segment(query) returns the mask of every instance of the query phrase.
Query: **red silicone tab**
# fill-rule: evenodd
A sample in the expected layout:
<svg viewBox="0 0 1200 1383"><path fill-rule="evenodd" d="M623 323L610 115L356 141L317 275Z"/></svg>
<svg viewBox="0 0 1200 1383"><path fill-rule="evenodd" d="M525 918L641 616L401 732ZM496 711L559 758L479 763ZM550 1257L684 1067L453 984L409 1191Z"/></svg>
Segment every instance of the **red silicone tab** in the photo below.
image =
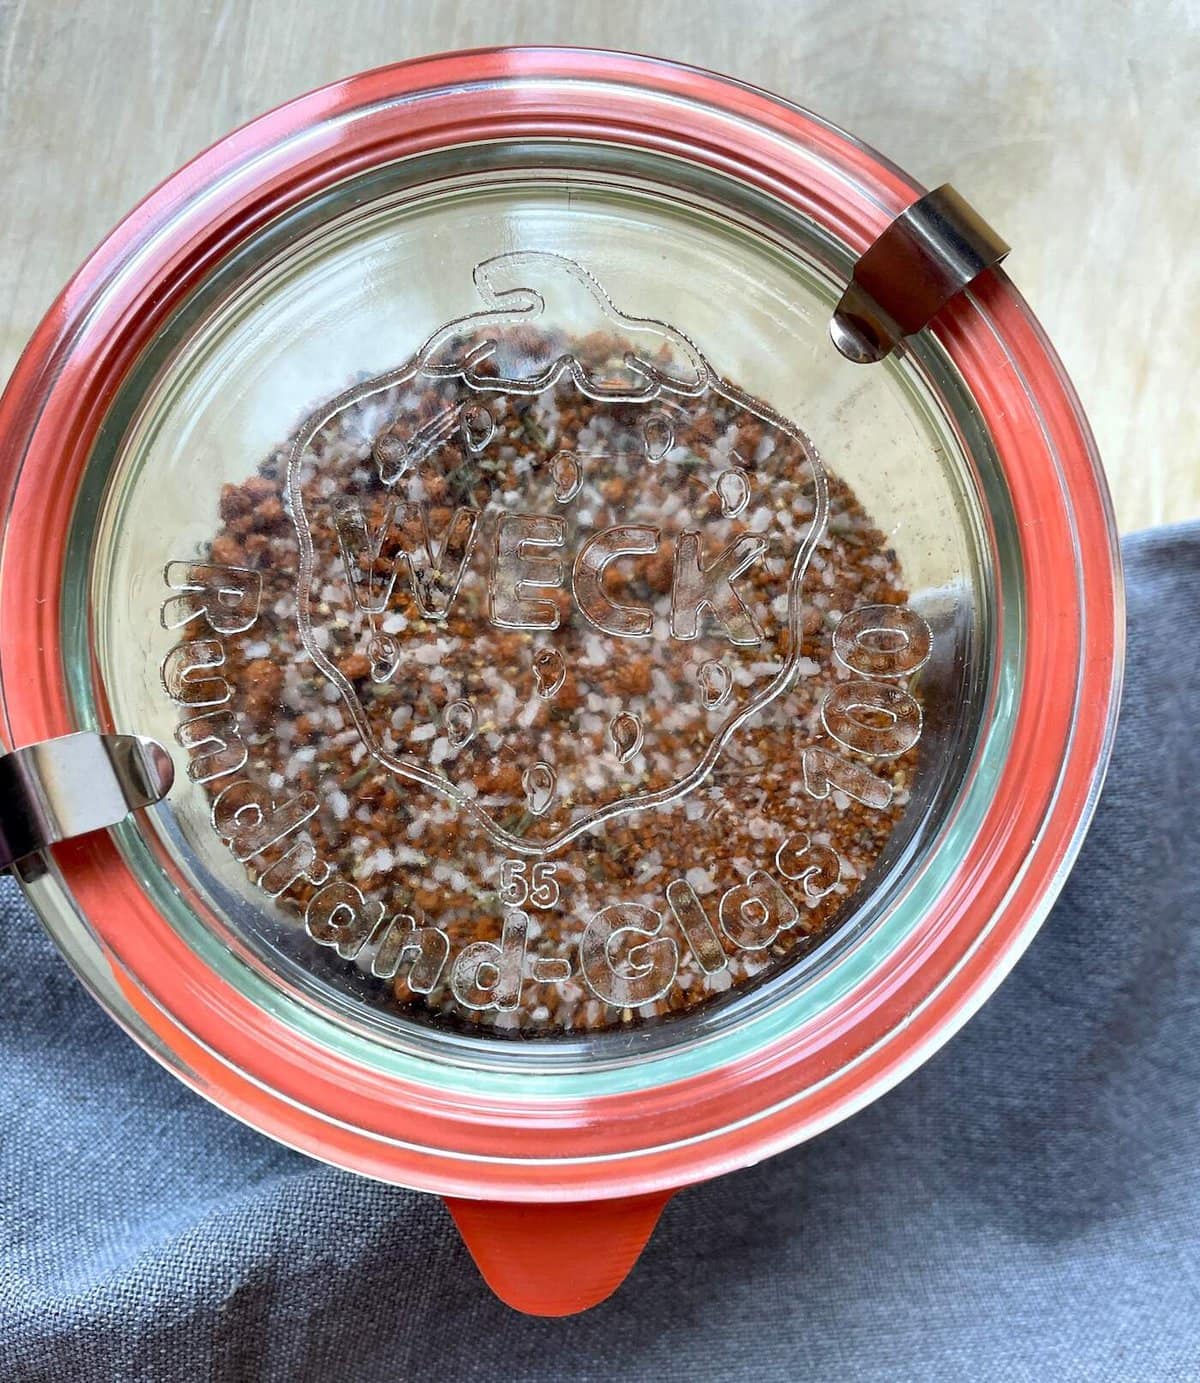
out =
<svg viewBox="0 0 1200 1383"><path fill-rule="evenodd" d="M627 1198L565 1204L532 1205L446 1198L446 1203L468 1248L487 1284L501 1300L518 1311L537 1316L564 1316L586 1310L607 1298L628 1275L650 1236L671 1193L665 1192Z"/></svg>

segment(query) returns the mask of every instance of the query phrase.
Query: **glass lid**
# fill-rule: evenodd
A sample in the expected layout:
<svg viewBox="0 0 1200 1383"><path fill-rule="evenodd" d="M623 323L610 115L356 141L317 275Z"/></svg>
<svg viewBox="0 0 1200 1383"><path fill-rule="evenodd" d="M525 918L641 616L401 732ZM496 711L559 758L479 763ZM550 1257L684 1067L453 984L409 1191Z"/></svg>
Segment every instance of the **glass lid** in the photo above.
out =
<svg viewBox="0 0 1200 1383"><path fill-rule="evenodd" d="M1111 733L1117 678L1115 550L1096 459L1069 387L1025 306L995 271L877 364L851 363L831 341L830 321L862 254L921 190L861 146L808 114L709 75L614 55L531 52L451 57L361 77L262 118L170 182L99 251L32 348L0 413L23 458L12 470L0 592L0 687L10 744L81 729L152 737L172 754L176 782L167 799L96 840L66 846L26 885L59 943L111 1007L187 1077L263 1128L346 1165L445 1191L513 1163L613 1159L588 1195L645 1187L626 1158L654 1155L660 1183L762 1154L879 1092L981 1002L1035 928L1089 817Z"/></svg>
<svg viewBox="0 0 1200 1383"><path fill-rule="evenodd" d="M180 783L157 819L158 842L186 883L165 907L317 1002L349 1007L382 1029L418 1027L483 1038L597 1036L663 1025L662 1041L686 1039L696 1019L772 983L799 984L943 830L975 748L994 659L981 471L1003 523L1002 482L962 400L944 360L856 368L833 350L827 325L840 288L818 240L715 180L688 188L673 165L558 148L494 147L455 157L456 173L412 164L342 185L240 250L189 302L131 378L94 471L98 505L78 509L80 670L94 667L114 719L175 746ZM97 685L78 681L84 716Z"/></svg>

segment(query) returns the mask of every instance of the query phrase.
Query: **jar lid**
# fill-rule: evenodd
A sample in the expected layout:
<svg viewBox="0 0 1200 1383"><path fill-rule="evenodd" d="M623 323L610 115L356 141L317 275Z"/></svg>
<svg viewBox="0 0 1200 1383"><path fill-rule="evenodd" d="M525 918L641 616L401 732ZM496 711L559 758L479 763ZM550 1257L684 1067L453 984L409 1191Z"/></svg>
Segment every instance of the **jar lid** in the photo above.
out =
<svg viewBox="0 0 1200 1383"><path fill-rule="evenodd" d="M945 1039L999 981L1045 913L1089 819L1111 739L1119 677L1117 549L1098 460L1072 391L1031 313L999 270L951 282L913 322L888 294L914 288L920 269L854 270L922 189L847 135L779 100L711 75L647 59L563 50L511 50L443 57L369 73L299 99L229 136L154 193L93 255L38 331L0 407L6 513L0 586L0 691L10 747L82 730L150 737L172 754L176 786L160 805L25 866L25 885L60 947L115 1016L184 1078L257 1127L344 1167L446 1194L543 1201L645 1195L749 1162L825 1127L888 1087Z"/></svg>

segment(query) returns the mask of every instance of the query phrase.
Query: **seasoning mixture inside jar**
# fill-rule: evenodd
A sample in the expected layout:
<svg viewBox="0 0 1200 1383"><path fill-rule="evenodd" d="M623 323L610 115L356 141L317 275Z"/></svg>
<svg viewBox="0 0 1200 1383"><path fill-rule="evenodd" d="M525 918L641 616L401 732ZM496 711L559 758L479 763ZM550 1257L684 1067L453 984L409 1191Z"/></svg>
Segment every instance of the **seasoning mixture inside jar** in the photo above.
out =
<svg viewBox="0 0 1200 1383"><path fill-rule="evenodd" d="M660 323L621 316L584 271L562 260L557 267L601 322L580 335L486 312L446 326L405 367L358 383L317 410L241 484L225 486L209 548L169 568L164 620L182 638L163 664L164 685L182 708L178 737L211 798L213 827L318 959L331 952L372 979L377 1003L410 1016L531 1036L642 1023L694 1008L808 953L842 923L906 810L923 721L918 672L930 654L930 628L910 606L897 557L852 493L802 431L714 372L687 337Z"/></svg>

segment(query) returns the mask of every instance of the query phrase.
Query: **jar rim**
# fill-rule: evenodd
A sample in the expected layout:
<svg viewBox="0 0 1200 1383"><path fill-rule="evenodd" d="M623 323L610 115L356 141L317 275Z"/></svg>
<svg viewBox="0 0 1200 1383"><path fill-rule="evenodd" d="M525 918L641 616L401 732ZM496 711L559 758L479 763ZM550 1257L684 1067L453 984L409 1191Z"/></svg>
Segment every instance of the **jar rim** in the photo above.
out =
<svg viewBox="0 0 1200 1383"><path fill-rule="evenodd" d="M1036 931L1075 856L1096 801L1115 726L1122 647L1119 551L1098 456L1073 391L1045 336L1007 277L993 271L943 312L931 329L964 378L994 441L1012 488L1029 602L1025 665L1013 742L982 830L906 946L813 1023L718 1069L636 1092L539 1103L534 1121L526 1106L497 1096L470 1098L345 1067L214 976L162 925L110 837L89 837L57 848L53 878L88 925L114 983L101 999L137 1039L218 1104L292 1146L359 1171L446 1194L539 1200L629 1195L678 1185L749 1163L822 1130L882 1093L944 1042L997 985ZM10 746L69 732L73 725L62 674L59 620L63 550L76 488L109 402L146 343L197 281L235 245L297 202L356 171L431 148L501 137L601 139L669 152L756 184L860 253L922 189L857 140L802 109L727 78L655 59L576 49L493 49L428 58L366 73L294 99L220 141L152 193L89 258L37 330L0 402L0 428L12 444L0 472L6 519L0 555L0 711ZM12 541L35 520L44 543Z"/></svg>

